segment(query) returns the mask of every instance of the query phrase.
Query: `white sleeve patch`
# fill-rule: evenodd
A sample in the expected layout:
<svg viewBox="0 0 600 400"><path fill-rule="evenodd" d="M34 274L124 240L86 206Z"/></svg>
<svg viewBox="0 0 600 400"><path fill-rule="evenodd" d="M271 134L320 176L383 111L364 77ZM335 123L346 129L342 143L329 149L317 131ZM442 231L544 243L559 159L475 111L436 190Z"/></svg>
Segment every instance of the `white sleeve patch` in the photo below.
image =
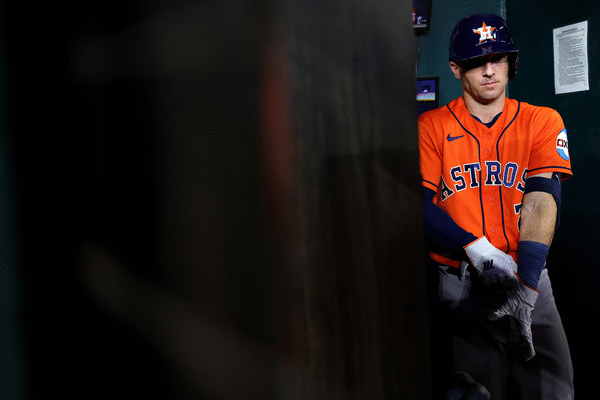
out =
<svg viewBox="0 0 600 400"><path fill-rule="evenodd" d="M558 135L556 142L556 146L558 154L565 160L569 160L568 142L566 129L563 129Z"/></svg>

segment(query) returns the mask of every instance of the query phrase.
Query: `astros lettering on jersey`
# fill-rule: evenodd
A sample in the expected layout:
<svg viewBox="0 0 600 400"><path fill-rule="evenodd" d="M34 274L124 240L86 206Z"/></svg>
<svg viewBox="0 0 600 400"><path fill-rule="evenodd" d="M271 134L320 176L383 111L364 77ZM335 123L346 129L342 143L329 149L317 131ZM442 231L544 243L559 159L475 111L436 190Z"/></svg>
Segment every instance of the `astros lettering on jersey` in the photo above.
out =
<svg viewBox="0 0 600 400"><path fill-rule="evenodd" d="M493 126L488 128L470 115L461 97L442 107L422 114L419 120L419 140L423 186L435 191L434 203L444 210L459 226L478 237L485 235L494 246L516 258L516 253L519 236L519 219L526 177L546 172L561 172L563 180L572 176L566 129L560 115L553 109L535 106L507 98L504 110ZM448 265L458 266L458 262L452 261L441 255L431 253L432 257L438 262Z"/></svg>

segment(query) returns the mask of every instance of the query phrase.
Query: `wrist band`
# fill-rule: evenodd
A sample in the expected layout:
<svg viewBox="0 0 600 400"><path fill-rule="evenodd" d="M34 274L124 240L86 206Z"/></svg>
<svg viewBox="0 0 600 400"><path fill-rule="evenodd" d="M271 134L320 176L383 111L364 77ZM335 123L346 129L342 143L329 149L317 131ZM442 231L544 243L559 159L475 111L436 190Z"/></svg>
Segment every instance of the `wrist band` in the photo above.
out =
<svg viewBox="0 0 600 400"><path fill-rule="evenodd" d="M544 267L549 250L549 246L535 241L524 241L519 242L518 253L518 275L524 283L534 289L537 289L539 278Z"/></svg>

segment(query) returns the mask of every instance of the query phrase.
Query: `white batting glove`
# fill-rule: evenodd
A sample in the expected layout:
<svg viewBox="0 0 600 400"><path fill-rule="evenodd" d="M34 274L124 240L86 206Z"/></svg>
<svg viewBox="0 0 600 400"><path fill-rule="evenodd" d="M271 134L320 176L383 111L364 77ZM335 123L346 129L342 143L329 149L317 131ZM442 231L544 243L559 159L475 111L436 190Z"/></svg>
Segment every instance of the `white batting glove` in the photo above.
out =
<svg viewBox="0 0 600 400"><path fill-rule="evenodd" d="M536 354L533 344L531 328L531 315L540 292L531 288L522 282L515 273L515 285L511 292L508 293L508 297L505 303L487 317L492 321L505 316L513 316L517 321L520 329L521 335L524 340L524 356L526 361L531 360Z"/></svg>
<svg viewBox="0 0 600 400"><path fill-rule="evenodd" d="M515 273L517 266L512 257L496 248L484 236L464 248L472 264L476 268L485 284L498 283L511 283L515 278ZM461 273L463 272L461 267Z"/></svg>

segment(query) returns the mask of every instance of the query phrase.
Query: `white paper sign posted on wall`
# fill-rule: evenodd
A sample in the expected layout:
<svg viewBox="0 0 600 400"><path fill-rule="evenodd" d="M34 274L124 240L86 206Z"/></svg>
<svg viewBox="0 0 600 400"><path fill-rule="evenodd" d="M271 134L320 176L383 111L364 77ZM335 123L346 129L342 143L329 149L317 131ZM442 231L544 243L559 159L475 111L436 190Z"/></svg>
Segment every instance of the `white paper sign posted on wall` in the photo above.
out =
<svg viewBox="0 0 600 400"><path fill-rule="evenodd" d="M588 29L588 21L582 22L558 28L553 30L554 62L554 70L555 94L561 94L589 90L589 76L587 43Z"/></svg>

